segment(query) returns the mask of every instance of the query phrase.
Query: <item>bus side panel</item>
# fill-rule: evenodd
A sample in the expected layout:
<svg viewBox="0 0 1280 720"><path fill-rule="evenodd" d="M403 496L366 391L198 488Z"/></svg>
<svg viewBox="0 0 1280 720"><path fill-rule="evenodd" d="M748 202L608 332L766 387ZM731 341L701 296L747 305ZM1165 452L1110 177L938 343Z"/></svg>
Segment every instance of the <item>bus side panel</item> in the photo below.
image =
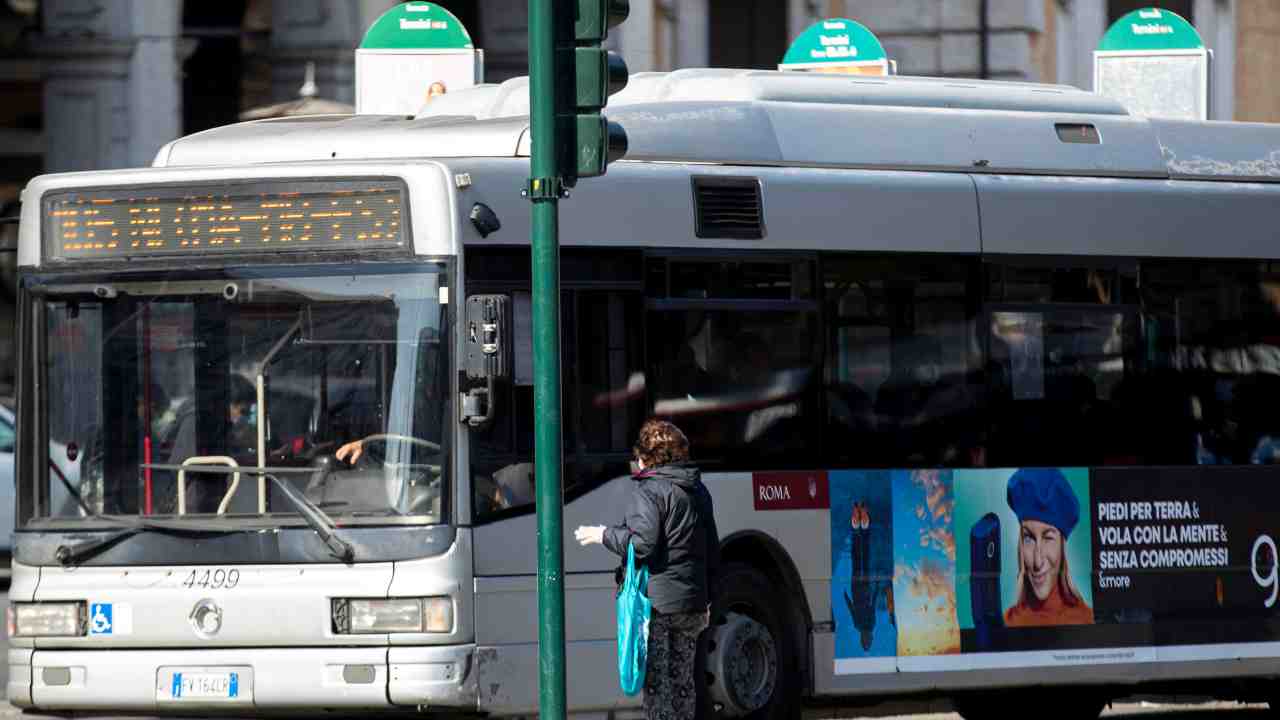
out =
<svg viewBox="0 0 1280 720"><path fill-rule="evenodd" d="M829 512L821 504L820 497L807 508L793 507L796 502L802 503L810 475L825 485L825 472L817 471L788 473L725 473L707 474L702 477L714 500L717 526L722 541L735 534L747 531L761 532L777 541L786 552L799 575L807 604L815 623L822 623L831 619L830 582L831 578ZM774 493L780 498L783 494L794 499L790 508L775 507L774 502L765 498L774 497Z"/></svg>
<svg viewBox="0 0 1280 720"><path fill-rule="evenodd" d="M477 649L477 679L479 683L479 707L481 711L497 715L523 715L536 713L538 706L539 655L537 643L523 643L481 647ZM566 704L571 712L598 712L641 708L642 696L625 697L620 690L617 668L617 642L612 638L605 640L567 642L566 649ZM575 615L566 611L566 625L572 626Z"/></svg>
<svg viewBox="0 0 1280 720"><path fill-rule="evenodd" d="M532 512L475 527L473 532L475 552L475 604L478 684L481 711L506 714L535 712L537 705L538 627L536 516ZM640 699L622 696L617 672L616 617L614 572L619 558L599 546L582 547L571 540L571 530L581 525L610 525L619 521L633 482L627 477L612 480L567 504L564 511L565 619L567 671L573 680L568 687L567 705L574 710L604 710L638 706Z"/></svg>
<svg viewBox="0 0 1280 720"><path fill-rule="evenodd" d="M498 713L533 712L537 703L537 611L536 544L528 540L536 536L536 517L529 514L476 527L476 616L477 660L481 710ZM627 698L621 694L617 671L614 569L619 559L599 546L581 547L569 541L565 546L567 663L573 682L569 690L569 706L576 710L639 707L639 697ZM703 476L713 497L721 539L743 531L764 532L785 548L801 579L806 599L816 621L830 618L830 534L826 510L815 508L765 512L755 511L755 481L752 473L716 473ZM564 525L566 534L580 525L618 523L632 488L630 478L618 478L566 505ZM526 678L517 685L510 678Z"/></svg>
<svg viewBox="0 0 1280 720"><path fill-rule="evenodd" d="M728 249L735 250L814 250L975 253L979 251L978 210L972 181L965 175L924 172L627 163L613 165L606 178L574 188L570 211L562 213L560 234L562 246ZM691 176L759 178L763 207L764 237L750 241L697 237L697 215L690 183ZM502 227L483 238L466 222L460 232L466 246L528 246L530 234L529 215L519 196L510 196L505 189L527 173L527 165L508 160L470 159L465 166L475 182L467 191L466 203L482 202L502 218Z"/></svg>
<svg viewBox="0 0 1280 720"><path fill-rule="evenodd" d="M1165 257L1201 257L1267 259L1280 257L1274 234L1280 199L1280 186L1245 183L1011 176L975 176L981 208L983 253Z"/></svg>

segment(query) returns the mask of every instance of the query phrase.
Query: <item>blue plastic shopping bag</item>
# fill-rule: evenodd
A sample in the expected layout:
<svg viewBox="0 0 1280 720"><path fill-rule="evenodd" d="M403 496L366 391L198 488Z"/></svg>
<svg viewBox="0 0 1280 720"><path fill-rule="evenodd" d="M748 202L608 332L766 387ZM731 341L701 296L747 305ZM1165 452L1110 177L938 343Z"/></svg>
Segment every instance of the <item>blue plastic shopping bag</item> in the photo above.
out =
<svg viewBox="0 0 1280 720"><path fill-rule="evenodd" d="M617 598L618 642L618 665L621 688L626 695L634 696L644 688L649 623L652 605L646 594L649 574L647 568L637 569L634 556L634 546L628 544L626 573L622 589Z"/></svg>

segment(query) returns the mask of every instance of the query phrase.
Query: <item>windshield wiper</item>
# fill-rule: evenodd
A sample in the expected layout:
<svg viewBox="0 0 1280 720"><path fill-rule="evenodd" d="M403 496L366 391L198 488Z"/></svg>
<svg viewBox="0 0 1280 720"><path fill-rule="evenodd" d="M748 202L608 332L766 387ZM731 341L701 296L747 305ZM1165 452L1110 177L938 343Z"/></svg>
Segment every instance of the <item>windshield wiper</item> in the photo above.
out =
<svg viewBox="0 0 1280 720"><path fill-rule="evenodd" d="M182 535L222 535L253 531L249 528L228 529L221 523L190 521L168 521L122 516L93 514L89 518L110 523L117 531L105 537L90 539L75 544L61 545L55 550L55 559L64 566L69 566L94 556L133 536L146 532L155 532ZM333 520L321 509L272 472L298 472L296 468L241 468L242 472L258 471L277 485L285 496L296 506L301 516L329 549L333 557L350 564L355 558L354 546L340 536ZM221 473L231 469L215 466L185 466L186 471ZM155 469L172 469L164 465L149 465Z"/></svg>
<svg viewBox="0 0 1280 720"><path fill-rule="evenodd" d="M53 557L63 566L70 566L94 556L135 535L146 532L155 532L185 535L233 534L245 531L241 529L230 529L211 524L195 523L172 523L128 517L91 514L90 518L108 522L115 526L116 531L105 537L86 540L75 544L58 546Z"/></svg>
<svg viewBox="0 0 1280 720"><path fill-rule="evenodd" d="M72 485L64 473L52 458L49 458L49 468L87 516L92 516L95 514L90 506L84 499L79 490Z"/></svg>
<svg viewBox="0 0 1280 720"><path fill-rule="evenodd" d="M355 557L354 546L340 536L333 520L318 506L301 494L291 485L270 472L265 472L264 476L272 481L297 508L302 516L325 544L329 547L332 555L344 563L351 563ZM272 468L259 468L259 470L268 470Z"/></svg>
<svg viewBox="0 0 1280 720"><path fill-rule="evenodd" d="M354 545L342 538L332 518L290 484L277 476L284 474L314 474L315 468L268 467L227 467L215 465L181 465L145 464L141 467L165 471L179 471L213 474L231 474L236 473L262 476L272 481L298 510L302 517L338 560L349 563L355 559ZM184 521L180 526L185 529L189 525Z"/></svg>

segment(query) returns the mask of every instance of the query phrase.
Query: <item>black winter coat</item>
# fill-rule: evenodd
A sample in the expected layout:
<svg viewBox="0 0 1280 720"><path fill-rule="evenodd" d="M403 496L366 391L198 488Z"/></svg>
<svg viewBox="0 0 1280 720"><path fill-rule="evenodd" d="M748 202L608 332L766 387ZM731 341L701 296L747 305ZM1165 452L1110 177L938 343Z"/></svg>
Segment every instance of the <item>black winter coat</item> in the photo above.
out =
<svg viewBox="0 0 1280 720"><path fill-rule="evenodd" d="M705 610L714 594L714 583L719 564L719 539L714 518L712 499L696 468L682 465L666 465L645 470L634 476L635 490L621 524L606 528L603 537L604 546L625 560L628 543L634 543L636 560L649 568L648 594L654 609L663 614L697 612Z"/></svg>

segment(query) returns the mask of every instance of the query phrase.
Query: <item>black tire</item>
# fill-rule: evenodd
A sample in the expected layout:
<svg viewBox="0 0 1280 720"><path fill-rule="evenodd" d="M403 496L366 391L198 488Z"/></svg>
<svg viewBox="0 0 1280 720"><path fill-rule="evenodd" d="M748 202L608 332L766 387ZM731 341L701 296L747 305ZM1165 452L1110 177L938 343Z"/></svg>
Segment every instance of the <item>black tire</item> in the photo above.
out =
<svg viewBox="0 0 1280 720"><path fill-rule="evenodd" d="M723 650L717 646L718 629L723 628L731 614L746 617L765 628L772 639L775 673L769 698L759 709L745 716L750 720L795 720L801 716L801 665L795 649L796 645L794 633L803 626L793 618L799 614L785 602L787 593L758 569L742 563L730 563L723 566L719 581L719 593L713 608L713 627L708 633L707 650L710 658ZM708 662L707 684L712 685L718 680L713 671L717 664ZM713 716L723 718L734 714L712 704Z"/></svg>
<svg viewBox="0 0 1280 720"><path fill-rule="evenodd" d="M1101 694L1085 688L1061 688L1041 688L1011 691L994 691L986 693L965 695L952 699L955 710L965 720L995 720L1008 717L1012 707L1036 707L1049 708L1048 712L1036 711L1045 720L1096 720L1106 707L1108 700Z"/></svg>

